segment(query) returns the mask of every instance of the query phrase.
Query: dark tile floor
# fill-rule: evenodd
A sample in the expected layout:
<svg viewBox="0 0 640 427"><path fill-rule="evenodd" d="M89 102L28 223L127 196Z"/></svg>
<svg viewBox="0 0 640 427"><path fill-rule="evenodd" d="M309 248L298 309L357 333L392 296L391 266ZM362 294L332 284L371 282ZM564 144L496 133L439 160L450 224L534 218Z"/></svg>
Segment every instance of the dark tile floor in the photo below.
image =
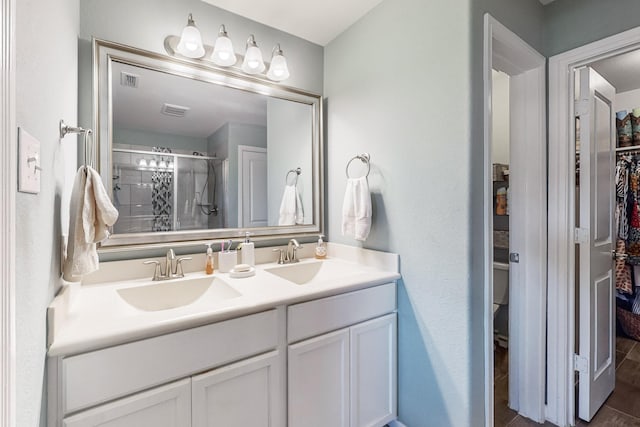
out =
<svg viewBox="0 0 640 427"><path fill-rule="evenodd" d="M589 424L579 419L576 427L640 427L640 343L627 338L617 337L616 342L616 385L615 390ZM499 347L495 351L494 379L495 383L494 413L495 427L507 427L554 426L549 423L539 424L520 416L514 411L508 408L508 351Z"/></svg>

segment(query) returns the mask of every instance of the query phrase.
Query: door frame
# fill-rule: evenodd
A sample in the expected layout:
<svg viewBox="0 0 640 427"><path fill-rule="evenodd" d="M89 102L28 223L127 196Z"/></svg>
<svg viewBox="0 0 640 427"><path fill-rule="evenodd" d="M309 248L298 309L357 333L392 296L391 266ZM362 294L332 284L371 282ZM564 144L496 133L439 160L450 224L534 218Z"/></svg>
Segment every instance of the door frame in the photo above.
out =
<svg viewBox="0 0 640 427"><path fill-rule="evenodd" d="M510 313L519 315L510 316L510 373L509 396L510 406L526 417L540 422L544 421L545 373L545 346L547 235L546 128L546 58L539 53L489 14L484 15L484 177L485 181L484 194L485 207L484 232L484 273L485 389L485 425L492 426L494 421L494 373L493 322L493 210L491 140L492 113L491 109L492 89L491 74L493 68L498 68L512 76L519 76L517 84L510 84L510 123L517 126L523 138L517 143L525 145L528 166L526 171L521 171L527 184L527 196L523 201L527 213L526 222L531 225L529 236L519 247L521 260L516 269L521 270L519 286L510 289Z"/></svg>
<svg viewBox="0 0 640 427"><path fill-rule="evenodd" d="M16 244L15 231L17 145L15 107L15 20L16 0L2 0L1 36L2 42L1 52L0 83L0 186L0 250L0 426L14 426L16 421L15 394L15 251Z"/></svg>
<svg viewBox="0 0 640 427"><path fill-rule="evenodd" d="M573 80L574 70L595 61L640 48L640 27L632 29L588 44L549 58L549 205L548 228L549 232L548 295L548 339L547 348L548 390L547 419L559 426L575 425L574 355L575 351L575 202L575 142L575 130L573 124L575 112L574 100L575 91Z"/></svg>

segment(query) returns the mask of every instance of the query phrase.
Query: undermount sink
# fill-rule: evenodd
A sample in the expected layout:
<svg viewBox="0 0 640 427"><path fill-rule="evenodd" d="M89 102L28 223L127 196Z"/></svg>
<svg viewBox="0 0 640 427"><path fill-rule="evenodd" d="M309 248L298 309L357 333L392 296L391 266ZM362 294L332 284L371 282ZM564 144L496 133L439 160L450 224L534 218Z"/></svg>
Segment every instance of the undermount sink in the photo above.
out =
<svg viewBox="0 0 640 427"><path fill-rule="evenodd" d="M130 287L117 290L119 296L130 305L140 310L147 311L157 311L186 306L196 301L205 295L214 302L238 297L242 295L217 276L191 279L159 282L148 285Z"/></svg>
<svg viewBox="0 0 640 427"><path fill-rule="evenodd" d="M329 265L326 261L311 261L285 265L265 269L265 271L272 274L299 285L322 282L338 278L349 274L349 271L333 263Z"/></svg>

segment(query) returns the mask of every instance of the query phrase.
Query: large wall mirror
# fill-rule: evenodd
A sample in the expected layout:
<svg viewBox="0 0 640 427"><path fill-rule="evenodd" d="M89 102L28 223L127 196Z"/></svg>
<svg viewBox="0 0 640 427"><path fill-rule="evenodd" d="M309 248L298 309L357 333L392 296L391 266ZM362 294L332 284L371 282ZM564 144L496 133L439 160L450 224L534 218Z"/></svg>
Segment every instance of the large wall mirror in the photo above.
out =
<svg viewBox="0 0 640 427"><path fill-rule="evenodd" d="M182 242L241 237L247 230L257 237L274 237L299 236L322 232L323 222L321 97L229 70L218 69L198 61L176 58L94 39L94 121L99 171L119 213L111 238L103 243L103 247Z"/></svg>

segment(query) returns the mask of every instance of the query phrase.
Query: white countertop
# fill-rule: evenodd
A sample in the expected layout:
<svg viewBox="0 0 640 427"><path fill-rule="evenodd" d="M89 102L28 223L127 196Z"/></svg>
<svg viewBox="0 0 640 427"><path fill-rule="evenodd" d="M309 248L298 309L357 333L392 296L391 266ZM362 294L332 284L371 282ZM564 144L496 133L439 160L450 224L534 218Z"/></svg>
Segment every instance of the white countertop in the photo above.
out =
<svg viewBox="0 0 640 427"><path fill-rule="evenodd" d="M198 272L185 273L185 279L173 279L177 282L200 277L218 277L241 294L237 297L216 301L207 290L197 301L185 306L157 311L142 311L131 306L119 296L117 289L167 282L151 282L149 277L142 279L109 281L92 284L66 286L51 304L48 311L49 333L49 356L56 356L76 354L212 323L285 305L337 294L386 283L400 278L397 255L332 244L328 249L333 256L321 261L311 258L302 259L299 264L321 262L324 276L315 282L299 285L269 273L264 269L280 267L275 263L257 264L255 276L238 279L231 278L228 273L215 272L213 276Z"/></svg>

